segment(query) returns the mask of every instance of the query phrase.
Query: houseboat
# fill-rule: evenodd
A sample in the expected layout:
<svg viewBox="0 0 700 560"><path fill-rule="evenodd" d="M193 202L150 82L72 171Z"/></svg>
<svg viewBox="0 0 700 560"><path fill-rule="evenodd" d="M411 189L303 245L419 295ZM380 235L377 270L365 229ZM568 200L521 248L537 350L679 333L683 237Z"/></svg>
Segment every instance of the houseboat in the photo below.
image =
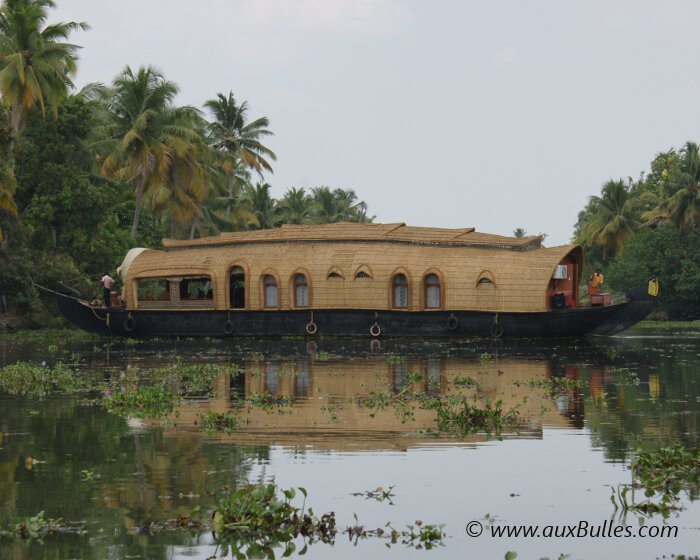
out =
<svg viewBox="0 0 700 560"><path fill-rule="evenodd" d="M580 245L543 248L541 236L518 238L481 233L472 228L453 229L414 227L403 224L368 224L342 223L325 225L286 225L277 229L226 233L192 240L163 240L163 250L130 249L118 271L124 288L111 307L93 305L68 286L59 284L57 300L62 313L80 328L101 334L134 336L169 335L241 336L340 335L375 337L416 335L420 336L563 337L593 333L610 335L621 331L645 317L653 307L653 299L645 291L615 305L606 298L603 305L579 306L579 295L584 257Z"/></svg>

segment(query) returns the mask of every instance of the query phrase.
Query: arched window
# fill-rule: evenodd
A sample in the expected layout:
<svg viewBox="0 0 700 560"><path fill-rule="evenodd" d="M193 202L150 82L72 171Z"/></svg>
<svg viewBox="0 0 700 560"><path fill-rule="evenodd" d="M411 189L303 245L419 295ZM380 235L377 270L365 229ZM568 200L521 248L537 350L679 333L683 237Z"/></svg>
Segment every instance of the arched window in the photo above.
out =
<svg viewBox="0 0 700 560"><path fill-rule="evenodd" d="M296 274L294 277L294 307L300 308L303 307L308 307L309 303L308 294L308 288L307 279L304 274Z"/></svg>
<svg viewBox="0 0 700 560"><path fill-rule="evenodd" d="M337 280L339 279L343 279L344 277L341 271L338 267L331 267L327 275L327 279L333 279Z"/></svg>
<svg viewBox="0 0 700 560"><path fill-rule="evenodd" d="M477 288L495 288L495 280L493 274L488 270L483 270L480 274L477 281Z"/></svg>
<svg viewBox="0 0 700 560"><path fill-rule="evenodd" d="M277 282L274 276L270 275L265 275L263 278L264 293L265 301L265 308L274 308L278 307L278 291Z"/></svg>
<svg viewBox="0 0 700 560"><path fill-rule="evenodd" d="M358 279L372 279L372 274L370 268L365 265L360 265L356 271L354 278L357 280Z"/></svg>
<svg viewBox="0 0 700 560"><path fill-rule="evenodd" d="M393 307L403 309L408 308L408 282L406 276L403 274L396 274L392 280L392 285Z"/></svg>
<svg viewBox="0 0 700 560"><path fill-rule="evenodd" d="M245 272L241 267L235 266L230 270L229 285L229 304L231 309L245 309Z"/></svg>
<svg viewBox="0 0 700 560"><path fill-rule="evenodd" d="M424 293L425 309L439 309L441 306L441 291L439 277L435 274L427 274L424 279Z"/></svg>

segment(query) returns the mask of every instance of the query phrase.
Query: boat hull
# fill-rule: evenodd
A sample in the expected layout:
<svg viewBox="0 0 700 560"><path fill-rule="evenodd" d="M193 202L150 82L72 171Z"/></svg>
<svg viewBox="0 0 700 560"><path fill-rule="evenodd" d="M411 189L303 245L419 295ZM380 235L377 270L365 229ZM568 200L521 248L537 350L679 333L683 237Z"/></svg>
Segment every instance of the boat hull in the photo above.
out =
<svg viewBox="0 0 700 560"><path fill-rule="evenodd" d="M57 299L60 310L67 319L84 330L104 335L140 337L159 336L305 336L446 336L469 337L477 336L514 337L570 337L588 334L612 335L622 331L644 318L654 307L654 301L643 299L610 306L572 308L535 313L501 313L470 311L420 311L416 312L359 310L291 310L259 311L229 310L169 311L127 310L116 308L93 307L77 297L69 287L59 286Z"/></svg>

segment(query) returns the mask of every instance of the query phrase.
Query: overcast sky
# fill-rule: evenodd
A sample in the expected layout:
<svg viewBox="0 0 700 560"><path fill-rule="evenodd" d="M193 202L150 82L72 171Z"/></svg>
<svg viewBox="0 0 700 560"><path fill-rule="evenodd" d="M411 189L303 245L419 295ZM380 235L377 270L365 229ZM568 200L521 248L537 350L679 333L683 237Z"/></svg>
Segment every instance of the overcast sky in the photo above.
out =
<svg viewBox="0 0 700 560"><path fill-rule="evenodd" d="M510 235L516 227L549 234L547 245L568 243L579 211L607 179L640 175L657 152L698 139L700 76L698 70L700 2L671 0L614 2L411 0L117 0L58 0L49 21L87 21L92 30L73 34L72 41L83 46L76 85L97 81L108 83L126 66L154 65L181 87L178 103L200 106L219 92L233 91L237 100L248 100L250 118L268 116L275 135L266 144L279 155L272 175L266 178L279 198L290 187L330 186L354 189L380 221L444 227L474 226L481 231Z"/></svg>

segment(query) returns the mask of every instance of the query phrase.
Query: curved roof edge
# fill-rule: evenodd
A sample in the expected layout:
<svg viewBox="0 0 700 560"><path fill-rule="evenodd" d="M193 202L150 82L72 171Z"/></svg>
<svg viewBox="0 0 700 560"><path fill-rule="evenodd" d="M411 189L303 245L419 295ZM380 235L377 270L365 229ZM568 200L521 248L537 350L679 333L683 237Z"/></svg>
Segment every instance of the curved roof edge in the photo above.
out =
<svg viewBox="0 0 700 560"><path fill-rule="evenodd" d="M392 242L428 245L468 246L521 251L541 248L543 236L534 236L523 238L510 237L478 232L473 227L456 229L408 226L404 223L386 224L363 224L343 222L334 224L314 225L284 225L279 228L272 229L222 233L217 236L206 237L190 240L162 239L165 250L240 244L245 243L263 243L313 241L322 242Z"/></svg>

